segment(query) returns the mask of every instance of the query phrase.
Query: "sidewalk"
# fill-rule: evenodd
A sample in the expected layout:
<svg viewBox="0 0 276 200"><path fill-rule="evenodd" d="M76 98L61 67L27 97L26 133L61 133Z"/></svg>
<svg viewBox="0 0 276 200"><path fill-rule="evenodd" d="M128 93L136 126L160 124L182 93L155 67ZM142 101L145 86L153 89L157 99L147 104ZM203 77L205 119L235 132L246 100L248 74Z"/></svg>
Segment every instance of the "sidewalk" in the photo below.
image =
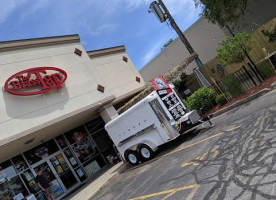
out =
<svg viewBox="0 0 276 200"><path fill-rule="evenodd" d="M275 82L271 84L269 88L266 88L252 95L237 102L232 104L229 106L218 111L214 113L213 114L214 117L218 116L232 109L240 106L261 96L265 95L267 93L272 91L276 89L276 82Z"/></svg>
<svg viewBox="0 0 276 200"><path fill-rule="evenodd" d="M121 169L125 167L126 164L122 162L119 163L112 167L101 175L95 179L91 182L86 183L86 184L79 188L76 192L69 196L62 199L78 200L87 200L97 193L104 185L106 185L111 178L118 174Z"/></svg>

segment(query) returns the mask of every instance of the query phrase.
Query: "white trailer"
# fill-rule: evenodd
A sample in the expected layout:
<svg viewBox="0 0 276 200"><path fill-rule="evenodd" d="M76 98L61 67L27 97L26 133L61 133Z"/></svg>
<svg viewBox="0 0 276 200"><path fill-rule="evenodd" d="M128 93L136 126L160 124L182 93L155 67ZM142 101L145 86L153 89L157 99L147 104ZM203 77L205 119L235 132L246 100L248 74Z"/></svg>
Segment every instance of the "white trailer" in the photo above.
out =
<svg viewBox="0 0 276 200"><path fill-rule="evenodd" d="M158 148L158 146L175 139L180 135L179 131L182 125L182 129L196 125L200 118L196 110L187 113L187 110L173 88L171 93L163 98L154 91L138 103L105 125L106 130L116 146L124 161L129 161L132 165L138 164L141 159L145 161L151 159L154 153ZM170 108L165 106L164 99L173 94L173 96L177 103ZM180 106L184 108L179 120L175 120L176 116L171 111L173 107Z"/></svg>

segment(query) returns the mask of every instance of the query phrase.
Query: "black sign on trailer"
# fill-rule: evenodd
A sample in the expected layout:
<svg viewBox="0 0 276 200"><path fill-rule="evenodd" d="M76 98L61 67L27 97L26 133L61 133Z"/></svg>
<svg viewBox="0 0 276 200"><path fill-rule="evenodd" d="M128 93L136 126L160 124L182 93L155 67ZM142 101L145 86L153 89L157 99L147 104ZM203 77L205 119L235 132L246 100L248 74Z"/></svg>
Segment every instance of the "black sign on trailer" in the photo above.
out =
<svg viewBox="0 0 276 200"><path fill-rule="evenodd" d="M185 109L180 102L176 95L173 91L172 89L169 88L165 89L157 90L157 93L166 107L167 109L176 121L180 119L184 114L185 116Z"/></svg>

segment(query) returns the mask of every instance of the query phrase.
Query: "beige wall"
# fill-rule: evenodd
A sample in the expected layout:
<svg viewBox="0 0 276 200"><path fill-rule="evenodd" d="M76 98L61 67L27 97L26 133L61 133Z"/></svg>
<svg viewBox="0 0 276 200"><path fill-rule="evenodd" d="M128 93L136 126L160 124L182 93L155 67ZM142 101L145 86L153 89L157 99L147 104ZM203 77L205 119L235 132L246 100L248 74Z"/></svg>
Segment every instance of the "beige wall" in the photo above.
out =
<svg viewBox="0 0 276 200"><path fill-rule="evenodd" d="M55 118L57 121L61 118L71 113L91 105L97 102L99 103L105 99L109 99L113 96L108 87L97 71L96 67L90 59L83 48L79 43L66 44L27 49L0 53L0 83L2 87L9 77L18 72L29 68L45 66L56 67L63 69L67 72L68 77L62 89L49 92L41 95L29 96L18 96L12 95L2 90L0 94L0 144L10 137L23 132L32 132L31 129L42 126ZM76 47L84 52L81 57L73 53ZM104 94L96 89L98 84L104 85L105 89Z"/></svg>
<svg viewBox="0 0 276 200"><path fill-rule="evenodd" d="M184 34L192 46L195 52L198 53L199 57L204 64L216 56L216 51L218 44L225 36L225 32L217 26L213 24L208 22L205 18L201 18L196 22L184 32ZM190 55L181 40L178 38L161 52L139 71L148 85L150 79L161 74L164 74L177 65ZM193 69L193 68L197 67L195 61L187 66L185 70L187 74L191 74Z"/></svg>
<svg viewBox="0 0 276 200"><path fill-rule="evenodd" d="M133 64L126 52L117 53L91 58L93 64L109 88L111 93L115 95L116 99L113 103L115 104L123 99L128 97L144 88L146 84L142 77ZM123 56L129 59L126 63L123 59ZM140 77L140 82L136 82L136 77Z"/></svg>

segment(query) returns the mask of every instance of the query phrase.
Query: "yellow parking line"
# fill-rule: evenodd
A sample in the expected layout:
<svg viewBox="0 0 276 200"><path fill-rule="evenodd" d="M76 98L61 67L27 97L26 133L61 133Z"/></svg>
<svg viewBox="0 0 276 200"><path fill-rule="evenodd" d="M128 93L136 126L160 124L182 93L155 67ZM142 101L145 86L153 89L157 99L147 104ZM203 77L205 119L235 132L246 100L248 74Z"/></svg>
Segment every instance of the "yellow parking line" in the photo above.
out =
<svg viewBox="0 0 276 200"><path fill-rule="evenodd" d="M175 150L171 152L158 157L156 157L150 160L139 165L132 168L133 169L135 169L139 167L147 164L148 163L158 159L172 154L185 149L198 144L210 139L211 139L220 135L226 132L221 132L219 133L214 135L199 141L186 146ZM227 132L238 128L241 126L237 126L231 129L225 131L227 131Z"/></svg>
<svg viewBox="0 0 276 200"><path fill-rule="evenodd" d="M239 126L241 125L237 126L231 129L226 130L226 131L230 131L234 130L241 127Z"/></svg>
<svg viewBox="0 0 276 200"><path fill-rule="evenodd" d="M189 163L185 163L181 166L183 167L187 167L185 166L191 165L198 166L200 164L195 162L191 162Z"/></svg>
<svg viewBox="0 0 276 200"><path fill-rule="evenodd" d="M165 194L169 194L167 196L162 199L163 200L164 200L171 196L175 193L179 191L189 189L194 188L198 185L191 185L187 186L179 188L169 190L161 192L151 194L138 197L130 199L128 200L143 200L150 197L153 197Z"/></svg>

